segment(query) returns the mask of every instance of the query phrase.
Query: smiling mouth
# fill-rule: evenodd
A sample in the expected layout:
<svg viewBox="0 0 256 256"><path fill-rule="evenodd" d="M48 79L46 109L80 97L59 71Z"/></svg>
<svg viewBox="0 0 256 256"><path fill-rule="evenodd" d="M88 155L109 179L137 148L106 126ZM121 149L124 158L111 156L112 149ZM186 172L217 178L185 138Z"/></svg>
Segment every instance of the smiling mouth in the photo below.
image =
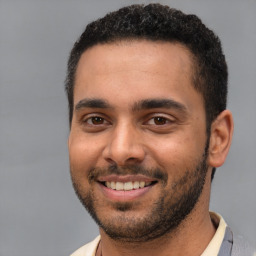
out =
<svg viewBox="0 0 256 256"><path fill-rule="evenodd" d="M108 181L104 182L100 182L101 184L110 189L118 191L128 191L142 189L142 188L154 185L158 181L145 182L147 181L137 181L131 182L133 181L125 182L119 182L111 181Z"/></svg>

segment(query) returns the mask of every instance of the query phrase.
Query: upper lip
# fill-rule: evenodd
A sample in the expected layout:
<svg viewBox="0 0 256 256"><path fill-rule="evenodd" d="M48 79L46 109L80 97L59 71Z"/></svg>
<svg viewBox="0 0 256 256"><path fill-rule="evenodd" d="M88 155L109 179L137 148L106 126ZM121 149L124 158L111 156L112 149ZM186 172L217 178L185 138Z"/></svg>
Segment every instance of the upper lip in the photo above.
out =
<svg viewBox="0 0 256 256"><path fill-rule="evenodd" d="M124 182L122 183L128 182L143 181L148 182L152 182L157 180L155 179L153 179L143 175L137 174L139 175L116 175L113 174L105 176L100 176L98 179L99 182Z"/></svg>

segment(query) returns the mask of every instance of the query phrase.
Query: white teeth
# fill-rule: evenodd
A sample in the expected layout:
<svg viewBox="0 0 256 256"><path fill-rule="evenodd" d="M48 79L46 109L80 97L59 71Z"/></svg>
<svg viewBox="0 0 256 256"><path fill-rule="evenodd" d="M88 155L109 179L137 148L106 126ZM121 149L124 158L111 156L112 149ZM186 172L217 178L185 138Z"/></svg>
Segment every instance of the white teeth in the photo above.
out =
<svg viewBox="0 0 256 256"><path fill-rule="evenodd" d="M141 186L139 186L139 182L137 181L135 181L133 185L134 190L135 189L137 189Z"/></svg>
<svg viewBox="0 0 256 256"><path fill-rule="evenodd" d="M133 185L132 182L127 182L125 183L124 184L124 190L132 190L133 189Z"/></svg>
<svg viewBox="0 0 256 256"><path fill-rule="evenodd" d="M116 183L112 181L111 183L111 187L112 189L116 189Z"/></svg>
<svg viewBox="0 0 256 256"><path fill-rule="evenodd" d="M123 190L124 188L124 183L120 182L116 182L116 190Z"/></svg>
<svg viewBox="0 0 256 256"><path fill-rule="evenodd" d="M145 184L145 183L146 182L142 181L139 183L140 187L140 188L144 188Z"/></svg>
<svg viewBox="0 0 256 256"><path fill-rule="evenodd" d="M110 182L108 181L104 184L109 188L110 188L114 190L119 190L117 191L123 190L127 191L135 189L143 188L151 184L151 182L139 181L131 182L124 182L126 183L120 182L116 182L112 181Z"/></svg>

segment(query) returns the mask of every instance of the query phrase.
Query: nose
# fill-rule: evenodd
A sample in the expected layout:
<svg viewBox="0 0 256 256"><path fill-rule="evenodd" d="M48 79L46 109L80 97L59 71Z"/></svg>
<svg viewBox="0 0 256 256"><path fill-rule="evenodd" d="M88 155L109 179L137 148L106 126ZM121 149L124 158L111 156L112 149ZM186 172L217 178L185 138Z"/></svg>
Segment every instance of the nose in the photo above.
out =
<svg viewBox="0 0 256 256"><path fill-rule="evenodd" d="M103 151L103 156L105 160L109 163L119 165L117 166L122 166L141 163L145 157L145 149L142 142L141 134L136 128L129 124L121 124L113 128L112 132L108 139L108 142L106 146Z"/></svg>

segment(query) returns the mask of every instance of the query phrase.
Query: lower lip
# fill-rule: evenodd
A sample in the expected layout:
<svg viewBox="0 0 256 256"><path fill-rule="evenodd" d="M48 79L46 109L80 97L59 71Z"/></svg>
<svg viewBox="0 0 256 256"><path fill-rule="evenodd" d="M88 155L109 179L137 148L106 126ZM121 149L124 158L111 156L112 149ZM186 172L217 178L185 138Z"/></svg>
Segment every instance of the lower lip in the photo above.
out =
<svg viewBox="0 0 256 256"><path fill-rule="evenodd" d="M131 190L125 191L120 191L111 189L99 183L99 185L104 195L109 199L115 201L120 201L124 202L125 201L129 201L134 200L140 197L141 197L150 190L152 189L153 185L148 186L143 188Z"/></svg>

